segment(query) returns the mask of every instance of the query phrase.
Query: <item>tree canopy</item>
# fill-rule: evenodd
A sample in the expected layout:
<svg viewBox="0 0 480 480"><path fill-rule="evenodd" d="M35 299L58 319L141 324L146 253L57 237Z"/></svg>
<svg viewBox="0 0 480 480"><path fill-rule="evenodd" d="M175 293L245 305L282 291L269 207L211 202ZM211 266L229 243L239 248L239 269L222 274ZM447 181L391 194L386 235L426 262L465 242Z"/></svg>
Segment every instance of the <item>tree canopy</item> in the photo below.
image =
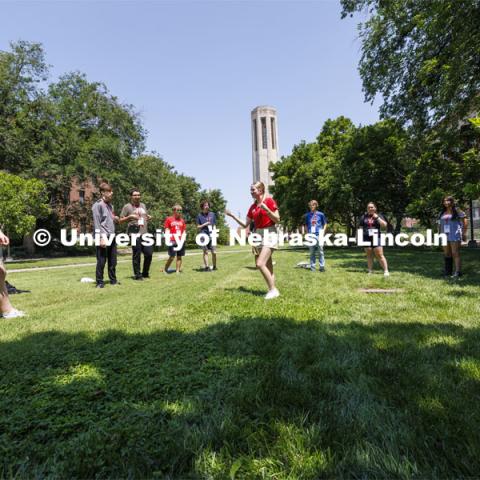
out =
<svg viewBox="0 0 480 480"><path fill-rule="evenodd" d="M223 212L225 200L219 190L204 191L192 177L180 173L156 154L145 152L146 131L140 116L133 105L122 103L103 83L90 81L80 72L65 73L55 82L48 83L49 67L46 62L44 50L40 44L22 41L11 44L11 50L0 54L0 168L28 179L35 178L42 180L52 209L50 218L43 222L51 228L65 226L66 219L59 216L58 212L69 203L69 192L74 178L81 182L87 179L97 185L100 181L108 181L115 190L114 203L119 208L128 201L130 188L140 188L154 218L152 225L161 226L166 215L170 214L173 203L182 203L187 216L192 220L199 209L200 198L208 198L217 212ZM220 213L219 223L223 225L223 213Z"/></svg>
<svg viewBox="0 0 480 480"><path fill-rule="evenodd" d="M368 18L358 26L362 43L362 54L359 69L367 102L379 96L384 100L380 112L387 117L392 116L414 124L417 129L423 130L433 126L444 120L457 122L477 111L480 103L480 28L480 2L476 0L341 0L343 17L363 12Z"/></svg>

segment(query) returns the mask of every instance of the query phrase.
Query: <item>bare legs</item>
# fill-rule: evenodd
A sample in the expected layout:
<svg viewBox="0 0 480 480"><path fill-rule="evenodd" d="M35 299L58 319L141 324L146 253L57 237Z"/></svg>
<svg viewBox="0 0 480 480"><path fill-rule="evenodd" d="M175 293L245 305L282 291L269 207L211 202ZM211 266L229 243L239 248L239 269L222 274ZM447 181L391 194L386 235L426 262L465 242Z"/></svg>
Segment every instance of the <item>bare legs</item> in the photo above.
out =
<svg viewBox="0 0 480 480"><path fill-rule="evenodd" d="M364 249L367 255L367 259L368 271L370 272L373 270L374 256L376 257L382 268L384 272L388 272L388 264L383 252L383 247L377 247L375 248L369 247Z"/></svg>
<svg viewBox="0 0 480 480"><path fill-rule="evenodd" d="M167 274L170 266L173 261L174 258L176 258L176 271L178 274L181 270L182 261L182 257L180 256L172 257L174 256L169 256L169 257L165 265L164 270Z"/></svg>
<svg viewBox="0 0 480 480"><path fill-rule="evenodd" d="M14 309L10 302L7 290L5 281L6 277L6 271L3 265L0 264L0 313L9 313Z"/></svg>
<svg viewBox="0 0 480 480"><path fill-rule="evenodd" d="M261 251L256 261L256 267L259 269L267 284L269 291L275 289L275 278L273 273L272 254L272 249L266 247L262 247Z"/></svg>
<svg viewBox="0 0 480 480"><path fill-rule="evenodd" d="M204 249L203 254L203 260L205 269L209 268L208 267L209 262L208 261L208 249ZM216 267L216 252L212 251L211 253L212 259L212 265L215 269Z"/></svg>
<svg viewBox="0 0 480 480"><path fill-rule="evenodd" d="M452 260L455 264L455 272L461 272L460 244L460 242L451 242L449 241L446 246L443 247L445 260L445 274L449 276L453 273L452 269L453 265L452 264Z"/></svg>

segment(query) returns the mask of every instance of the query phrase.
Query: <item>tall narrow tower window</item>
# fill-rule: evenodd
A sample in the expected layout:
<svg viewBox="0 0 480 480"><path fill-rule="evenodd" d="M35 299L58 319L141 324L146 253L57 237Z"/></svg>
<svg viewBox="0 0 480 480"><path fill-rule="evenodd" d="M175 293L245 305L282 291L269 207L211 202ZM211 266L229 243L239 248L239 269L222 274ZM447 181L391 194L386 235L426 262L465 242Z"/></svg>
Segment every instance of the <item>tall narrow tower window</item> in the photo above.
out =
<svg viewBox="0 0 480 480"><path fill-rule="evenodd" d="M271 122L271 139L272 149L276 149L275 129L275 121L274 117L272 117L270 118Z"/></svg>
<svg viewBox="0 0 480 480"><path fill-rule="evenodd" d="M253 130L254 146L254 150L257 151L258 151L258 142L257 125L257 121L255 118L253 121Z"/></svg>
<svg viewBox="0 0 480 480"><path fill-rule="evenodd" d="M267 143L267 130L266 117L261 117L262 138L262 147L263 149L267 149L268 148Z"/></svg>

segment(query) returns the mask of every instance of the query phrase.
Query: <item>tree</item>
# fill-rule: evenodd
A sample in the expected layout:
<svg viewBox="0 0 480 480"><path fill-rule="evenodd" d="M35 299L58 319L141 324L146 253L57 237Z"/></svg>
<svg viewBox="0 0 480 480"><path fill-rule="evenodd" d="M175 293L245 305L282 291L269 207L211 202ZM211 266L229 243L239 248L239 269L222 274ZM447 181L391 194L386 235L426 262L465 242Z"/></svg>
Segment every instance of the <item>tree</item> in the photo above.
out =
<svg viewBox="0 0 480 480"><path fill-rule="evenodd" d="M411 171L411 163L409 157L409 138L406 131L396 122L391 120L385 120L374 124L358 128L345 148L341 157L340 167L344 183L349 185L350 193L353 199L353 212L356 218L364 211L367 203L373 201L383 213L392 217L396 220L395 233L400 232L401 225L409 200L407 185L407 176Z"/></svg>
<svg viewBox="0 0 480 480"><path fill-rule="evenodd" d="M366 204L370 201L375 201L385 214L393 216L396 220L396 230L399 231L402 219L409 201L407 186L407 176L410 172L409 139L407 132L395 121L388 120L364 127L356 127L348 118L339 117L333 120L327 120L323 126L316 143L301 143L293 148L292 154L272 166L275 183L273 191L282 213L282 220L288 226L293 227L302 223L308 201L312 199L319 201L320 207L327 215L330 223L338 223L345 226L349 236L354 233L358 217L364 212Z"/></svg>
<svg viewBox="0 0 480 480"><path fill-rule="evenodd" d="M48 66L46 65L42 46L37 43L20 41L10 44L11 51L5 52L0 52L0 168L9 170L14 173L19 173L30 168L33 160L39 154L39 147L37 140L44 128L41 114L45 101L44 95L39 86L48 77Z"/></svg>
<svg viewBox="0 0 480 480"><path fill-rule="evenodd" d="M312 143L301 142L293 148L291 155L282 158L278 163L270 165L275 183L272 190L282 213L282 223L290 228L295 228L303 223L308 202L312 199L317 199L322 210L327 214L330 223L338 222L351 227L353 219L351 211L349 187L345 182L341 165L341 158L343 150L350 140L355 130L355 125L347 118L342 116L333 120L329 119L324 124L316 142Z"/></svg>
<svg viewBox="0 0 480 480"><path fill-rule="evenodd" d="M5 231L11 235L15 235L20 237L31 232L35 226L37 218L48 215L49 211L49 207L47 201L45 186L41 181L34 179L27 180L15 175L0 171L0 224Z"/></svg>
<svg viewBox="0 0 480 480"><path fill-rule="evenodd" d="M477 111L480 100L480 64L478 60L480 53L480 2L476 0L341 0L343 18L356 12L367 12L368 19L359 25L360 37L362 41L362 55L359 68L366 100L371 102L379 94L383 99L381 113L386 117L392 116L403 121L412 122L417 130L423 131L445 120L453 124Z"/></svg>
<svg viewBox="0 0 480 480"><path fill-rule="evenodd" d="M480 197L480 132L475 125L475 120L471 122L466 122L456 130L450 131L442 131L434 130L424 138L417 150L412 170L407 179L408 186L412 200L407 213L421 220L424 225L432 227L435 222L442 204L442 199L446 194L453 195L460 204L464 204L468 200Z"/></svg>
<svg viewBox="0 0 480 480"><path fill-rule="evenodd" d="M156 154L152 153L147 155L141 155L132 161L132 177L130 181L130 188L139 188L142 193L142 200L147 206L152 219L149 225L153 233L158 228L162 228L166 217L172 214L172 206L177 203L182 205L185 218L188 222L188 239L190 243L194 242L197 231L195 224L195 220L200 207L200 201L205 198L210 202L211 208L217 215L217 224L220 230L220 239L224 242L226 238L226 229L223 212L225 208L226 202L220 190L200 190L200 186L193 178L177 173L175 169Z"/></svg>

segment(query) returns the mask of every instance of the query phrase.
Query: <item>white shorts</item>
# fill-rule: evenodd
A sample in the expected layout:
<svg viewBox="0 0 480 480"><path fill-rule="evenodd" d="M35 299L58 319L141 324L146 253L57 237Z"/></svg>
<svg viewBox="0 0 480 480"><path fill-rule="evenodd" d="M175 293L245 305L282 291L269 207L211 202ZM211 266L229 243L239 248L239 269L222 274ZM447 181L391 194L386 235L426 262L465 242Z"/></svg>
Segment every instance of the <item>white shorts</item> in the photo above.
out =
<svg viewBox="0 0 480 480"><path fill-rule="evenodd" d="M278 249L278 234L277 230L275 226L270 226L272 227L262 228L256 229L254 233L259 233L262 237L261 247L267 247L273 250ZM265 236L268 231L269 235Z"/></svg>

